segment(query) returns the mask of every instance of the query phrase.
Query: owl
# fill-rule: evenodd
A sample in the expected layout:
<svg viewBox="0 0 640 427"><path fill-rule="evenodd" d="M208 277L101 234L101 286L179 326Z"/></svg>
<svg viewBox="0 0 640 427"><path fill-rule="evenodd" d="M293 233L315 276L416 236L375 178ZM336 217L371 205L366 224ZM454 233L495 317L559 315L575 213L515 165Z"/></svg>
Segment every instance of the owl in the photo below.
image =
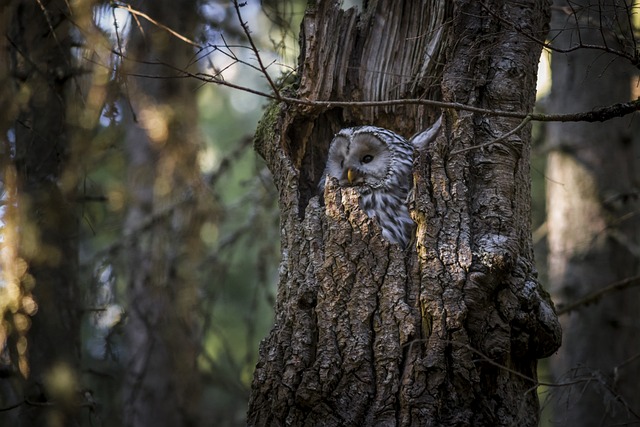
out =
<svg viewBox="0 0 640 427"><path fill-rule="evenodd" d="M336 134L330 145L326 167L320 183L320 190L323 194L327 176L337 178L340 186L354 186L360 193L360 208L371 218L377 221L382 230L382 236L388 241L406 247L411 239L414 223L410 216L407 201L412 184L412 173L414 149L427 144L435 137L441 120L409 141L401 136L389 130L372 126L364 126L343 129Z"/></svg>

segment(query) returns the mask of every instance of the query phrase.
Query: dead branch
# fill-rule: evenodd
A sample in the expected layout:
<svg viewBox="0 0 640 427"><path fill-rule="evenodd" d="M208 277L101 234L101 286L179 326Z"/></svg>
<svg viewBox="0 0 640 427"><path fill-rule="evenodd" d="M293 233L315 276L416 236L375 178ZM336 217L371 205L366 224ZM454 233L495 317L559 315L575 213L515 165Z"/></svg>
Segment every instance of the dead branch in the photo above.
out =
<svg viewBox="0 0 640 427"><path fill-rule="evenodd" d="M321 110L325 110L338 107L373 107L403 105L422 105L445 109L450 109L460 111L467 111L491 116L510 117L530 121L553 122L603 122L618 117L622 117L640 110L640 98L627 102L618 103L590 111L561 114L530 113L514 111L492 110L463 104L424 99L397 99L382 101L330 101L308 100L275 95L254 89L231 83L216 77L203 73L192 73L185 70L179 70L182 75L171 77L155 75L146 75L136 74L137 77L151 78L158 79L192 77L207 83L212 83L251 93L258 96L295 105L299 105L317 107ZM163 65L178 70L168 64L157 62L156 65Z"/></svg>
<svg viewBox="0 0 640 427"><path fill-rule="evenodd" d="M296 105L316 107L321 111L337 107L374 107L404 105L423 105L437 108L464 111L491 116L510 117L524 120L517 128L486 145L496 143L518 131L530 121L553 122L601 122L628 115L640 110L640 98L632 101L619 103L596 109L591 111L561 114L549 114L494 110L481 108L463 104L424 99L395 99L383 101L338 101L301 99L282 96L279 88L269 74L251 34L247 24L242 18L240 8L244 5L235 0L233 2L237 17L250 46L234 46L224 43L224 50L216 46L202 46L141 12L133 9L130 5L114 2L111 7L124 9L134 16L143 18L203 52L208 47L214 49L209 53L220 52L234 61L227 68L238 64L247 66L262 74L268 82L272 93L265 92L229 82L224 79L220 70L214 75L203 73L193 73L162 62L145 62L154 65L158 65L170 68L177 72L177 76L131 75L137 77L159 79L193 77L205 83L211 83L250 93L265 98ZM585 45L580 39L578 45L565 49L556 48L530 34L525 33L515 23L509 22L491 10L489 6L483 4L482 7L489 13L525 36L551 50L563 53L568 53L581 48L602 50L623 57L635 65L640 65L640 60L637 54L632 55L604 46ZM233 51L233 47L250 49L255 55L258 67L240 59ZM112 50L114 54L131 61L138 62L133 58L123 55L121 47L119 51ZM482 147L471 147L463 150L468 150Z"/></svg>
<svg viewBox="0 0 640 427"><path fill-rule="evenodd" d="M629 287L640 285L640 275L627 278L610 284L601 289L590 293L581 298L576 301L565 306L562 306L557 309L557 315L564 315L582 306L597 302L600 298L609 293L625 289Z"/></svg>
<svg viewBox="0 0 640 427"><path fill-rule="evenodd" d="M604 45L595 45L583 43L580 32L578 30L578 43L574 46L567 48L559 48L554 46L550 43L544 41L531 34L524 31L516 24L505 19L490 8L490 7L483 3L482 6L489 14L503 23L510 26L516 31L529 39L545 48L558 53L570 53L580 49L598 50L618 56L625 59L636 67L640 67L640 58L635 48L633 54L612 48L607 45L604 33L602 36ZM572 8L569 14L576 18L576 28L580 28L575 10ZM601 24L600 28L601 32L603 28ZM634 43L635 46L635 38Z"/></svg>
<svg viewBox="0 0 640 427"><path fill-rule="evenodd" d="M255 55L261 70L268 82L275 95L276 99L280 100L279 90L271 78L264 65L258 50L251 36L247 23L242 20L240 9L241 5L240 6L237 0L233 0L234 7L240 24L250 44L251 48Z"/></svg>

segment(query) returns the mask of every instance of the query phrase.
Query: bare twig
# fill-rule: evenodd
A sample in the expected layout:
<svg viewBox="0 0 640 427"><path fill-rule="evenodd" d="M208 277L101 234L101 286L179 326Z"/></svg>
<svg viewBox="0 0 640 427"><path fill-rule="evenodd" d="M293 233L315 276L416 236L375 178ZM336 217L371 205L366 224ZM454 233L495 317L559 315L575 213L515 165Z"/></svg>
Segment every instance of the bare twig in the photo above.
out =
<svg viewBox="0 0 640 427"><path fill-rule="evenodd" d="M0 412L10 411L11 410L19 407L25 403L25 401L21 401L14 404L11 404L7 406L3 407L0 408Z"/></svg>
<svg viewBox="0 0 640 427"><path fill-rule="evenodd" d="M26 404L26 405L38 407L49 407L54 406L58 403L50 401L40 402L30 400L26 398L19 402L0 408L0 412L8 411L19 407ZM74 405L77 407L84 407L93 408L96 404L89 402L84 402Z"/></svg>
<svg viewBox="0 0 640 427"><path fill-rule="evenodd" d="M118 51L116 55L122 58L124 57L123 52L123 46L122 41L120 36L118 23L115 11L115 6L111 10L113 19L114 31L115 32ZM121 79L123 86L124 90L127 95L125 98L128 106L131 112L133 120L136 124L138 122L137 115L134 107L131 101L130 90L128 82L126 78ZM116 71L116 79L120 78L120 70L119 67ZM140 31L144 34L143 28L140 25ZM138 22L135 14L136 22Z"/></svg>
<svg viewBox="0 0 640 427"><path fill-rule="evenodd" d="M510 26L515 30L527 38L535 42L545 48L558 53L569 53L581 49L586 49L599 50L616 55L629 61L633 65L637 67L640 65L640 59L637 52L634 51L633 55L626 52L611 48L607 46L586 44L582 42L582 39L580 31L577 32L579 41L577 45L567 48L559 48L524 31L516 24L503 18L503 17L496 13L488 6L482 3L482 7L495 18L505 24ZM576 14L575 11L572 9L572 14L575 18ZM579 28L576 16L576 24Z"/></svg>
<svg viewBox="0 0 640 427"><path fill-rule="evenodd" d="M592 381L594 377L590 376L586 376L572 381L560 382L546 382L540 381L502 364L497 362L479 350L466 343L452 340L444 340L442 341L448 344L458 346L466 349L477 355L485 362L493 366L506 371L520 378L530 382L533 384L532 390L539 386L554 387L566 387ZM413 340L412 342L427 342L423 339ZM404 346L412 344L408 343Z"/></svg>
<svg viewBox="0 0 640 427"><path fill-rule="evenodd" d="M626 13L627 21L628 28L630 29L629 34L631 38L633 47L633 50L637 52L637 42L635 34L636 33L632 30L634 29L634 25L632 21L632 17L634 13L628 3L627 0L624 0L624 5Z"/></svg>
<svg viewBox="0 0 640 427"><path fill-rule="evenodd" d="M640 353L636 353L636 354L628 358L614 368L614 372L618 371L622 368L638 360L640 360Z"/></svg>
<svg viewBox="0 0 640 427"><path fill-rule="evenodd" d="M471 150L480 149L496 143L500 142L519 131L527 124L531 121L531 116L527 116L519 125L510 131L491 141L475 146L469 147L452 152L451 155L454 155L469 151Z"/></svg>
<svg viewBox="0 0 640 427"><path fill-rule="evenodd" d="M258 48L250 35L250 31L240 12L241 3L233 1L237 16L251 47L241 46L254 52L258 63L257 67L237 57L232 48L237 46L232 46L224 42L224 50L215 45L210 47L232 59L233 63L224 68L238 64L245 65L263 74L273 92L269 93L235 84L224 80L221 73L225 70L217 70L214 75L202 73L193 73L162 62L142 61L136 61L168 67L177 71L180 75L174 76L157 76L146 74L134 74L139 77L159 79L193 77L205 83L212 83L251 93L258 96L290 104L317 107L324 110L336 107L372 107L402 105L424 105L437 108L458 110L493 116L518 118L524 120L516 129L486 144L489 145L500 141L518 131L530 121L565 122L590 122L605 121L617 117L621 117L640 110L640 98L633 101L614 104L609 106L584 112L561 114L546 114L509 111L487 109L453 102L446 102L424 99L397 99L382 101L334 101L301 99L282 96L279 91L277 86L270 76L260 56ZM184 36L152 19L147 15L125 4L114 3L114 7L122 8L128 11L135 17L139 16L160 27L182 40L202 50L207 49ZM563 50L556 49L530 35L523 32L524 35L550 49L563 52L568 52L581 48L593 48L582 43L578 46ZM503 19L483 4L483 8L499 19ZM135 61L135 59L127 57L120 52L114 52L122 58ZM623 54L601 46L599 48L618 54ZM507 22L519 31L515 24ZM465 149L481 148L484 145ZM626 57L631 60L635 58ZM464 151L460 150L454 154Z"/></svg>
<svg viewBox="0 0 640 427"><path fill-rule="evenodd" d="M127 4L123 4L114 2L112 5L113 8L118 8L123 9L127 11L133 15L139 16L143 18L162 29L168 32L179 39L187 43L196 47L201 48L199 44L186 37L170 28L158 22L148 15L131 7L131 6Z"/></svg>
<svg viewBox="0 0 640 427"><path fill-rule="evenodd" d="M382 101L329 101L309 100L280 96L279 98L274 95L221 80L212 76L201 73L195 74L182 70L184 74L198 79L205 82L217 84L248 92L266 98L293 104L318 107L328 109L336 107L372 107L402 105L425 105L445 109L461 110L493 116L520 118L524 120L550 122L600 122L627 115L640 110L640 98L632 101L614 104L590 111L564 114L549 114L496 110L482 108L459 103L422 99L397 99ZM150 78L166 78L166 77L146 75Z"/></svg>
<svg viewBox="0 0 640 427"><path fill-rule="evenodd" d="M601 289L590 293L574 302L562 307L557 310L557 315L564 315L580 307L581 306L596 302L598 300L603 296L611 292L625 289L629 287L640 285L640 276L636 276L630 277L608 285Z"/></svg>
<svg viewBox="0 0 640 427"><path fill-rule="evenodd" d="M576 376L566 381L558 382L546 382L533 378L496 361L491 358L479 350L466 343L452 340L443 340L446 344L462 347L479 356L482 361L531 383L533 384L526 392L532 392L540 386L545 386L551 388L561 388L584 384L583 391L592 383L598 384L605 390L630 413L638 419L640 419L640 415L631 408L622 395L616 391L608 376L603 374L601 370L588 369L585 375ZM624 364L629 363L639 358L637 354L623 363ZM419 341L426 342L426 340L420 339L415 341ZM412 343L408 343L404 345L409 345Z"/></svg>
<svg viewBox="0 0 640 427"><path fill-rule="evenodd" d="M271 88L274 92L275 98L279 100L281 99L280 95L279 90L271 78L267 70L262 61L259 51L256 46L250 34L247 24L242 19L240 10L240 6L237 0L233 0L234 7L236 11L236 14L244 32L249 42L258 62L260 68L263 74L267 80Z"/></svg>

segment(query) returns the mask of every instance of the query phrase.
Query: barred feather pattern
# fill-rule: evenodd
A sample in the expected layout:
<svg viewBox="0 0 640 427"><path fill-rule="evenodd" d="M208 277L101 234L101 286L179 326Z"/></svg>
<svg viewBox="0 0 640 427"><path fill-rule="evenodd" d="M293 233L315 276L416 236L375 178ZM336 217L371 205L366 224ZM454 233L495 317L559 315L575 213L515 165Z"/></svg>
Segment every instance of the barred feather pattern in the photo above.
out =
<svg viewBox="0 0 640 427"><path fill-rule="evenodd" d="M363 126L343 129L335 135L330 146L326 168L320 183L320 189L323 194L327 176L336 178L341 186L353 186L360 192L360 206L369 217L376 220L382 231L382 235L387 241L406 247L410 241L415 225L409 214L407 199L412 183L412 171L414 152L414 146L403 137L389 130L373 126Z"/></svg>

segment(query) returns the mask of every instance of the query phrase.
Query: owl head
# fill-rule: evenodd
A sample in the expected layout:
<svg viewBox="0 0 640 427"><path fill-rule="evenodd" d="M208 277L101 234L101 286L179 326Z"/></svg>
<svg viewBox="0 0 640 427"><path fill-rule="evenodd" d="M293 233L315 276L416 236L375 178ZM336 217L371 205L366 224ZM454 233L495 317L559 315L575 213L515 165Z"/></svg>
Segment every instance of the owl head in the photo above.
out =
<svg viewBox="0 0 640 427"><path fill-rule="evenodd" d="M410 143L399 135L385 129L372 126L362 126L343 129L335 135L330 147L324 176L320 183L321 190L323 190L325 176L330 176L338 179L340 187L349 186L367 187L374 189L386 187L391 184L390 180L397 176L398 168L403 169L402 173L405 179L409 179L404 169L410 169L413 156L413 149Z"/></svg>
<svg viewBox="0 0 640 427"><path fill-rule="evenodd" d="M431 127L413 137L410 141L389 130L372 126L364 126L344 129L336 134L330 145L326 167L319 186L320 193L323 194L327 177L337 178L340 187L352 186L357 188L360 196L360 206L370 218L375 219L381 228L382 236L388 241L406 247L411 238L414 223L411 218L407 204L407 199L412 183L412 172L414 149L420 150L430 145L439 131L441 121L439 118Z"/></svg>

